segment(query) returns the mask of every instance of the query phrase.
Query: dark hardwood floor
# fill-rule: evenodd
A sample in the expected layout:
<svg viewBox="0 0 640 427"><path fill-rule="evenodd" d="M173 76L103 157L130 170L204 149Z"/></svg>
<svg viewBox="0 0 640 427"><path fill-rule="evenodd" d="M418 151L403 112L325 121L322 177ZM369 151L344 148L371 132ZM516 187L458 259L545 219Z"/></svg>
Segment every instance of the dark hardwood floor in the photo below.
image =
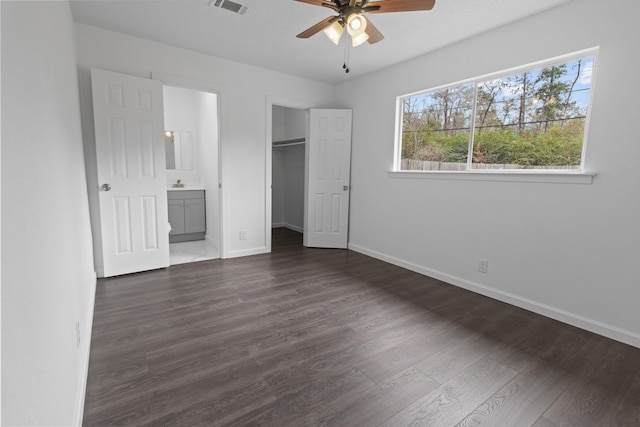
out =
<svg viewBox="0 0 640 427"><path fill-rule="evenodd" d="M300 234L284 229L275 229L272 254L178 265L167 269L98 281L84 418L84 426L136 425L229 426L404 426L640 426L640 350L350 251L303 248Z"/></svg>

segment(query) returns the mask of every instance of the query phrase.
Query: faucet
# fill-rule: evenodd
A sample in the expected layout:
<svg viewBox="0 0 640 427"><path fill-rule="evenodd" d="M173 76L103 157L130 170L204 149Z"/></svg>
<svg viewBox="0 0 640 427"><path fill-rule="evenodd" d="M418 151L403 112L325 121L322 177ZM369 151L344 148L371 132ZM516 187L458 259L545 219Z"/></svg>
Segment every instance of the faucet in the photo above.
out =
<svg viewBox="0 0 640 427"><path fill-rule="evenodd" d="M184 186L184 184L182 184L180 179L179 178L175 184L173 184L173 187L178 188L183 188Z"/></svg>

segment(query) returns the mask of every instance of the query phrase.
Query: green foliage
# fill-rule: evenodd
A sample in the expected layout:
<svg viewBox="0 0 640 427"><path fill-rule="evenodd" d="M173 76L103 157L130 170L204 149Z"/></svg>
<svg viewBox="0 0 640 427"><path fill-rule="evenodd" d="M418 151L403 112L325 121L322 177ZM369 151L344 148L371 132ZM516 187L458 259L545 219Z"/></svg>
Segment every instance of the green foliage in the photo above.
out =
<svg viewBox="0 0 640 427"><path fill-rule="evenodd" d="M480 163L503 164L513 164L525 167L555 166L566 165L576 166L580 164L582 148L582 127L575 133L575 123L568 125L554 124L548 128L547 132L527 131L519 133L510 129L503 129L496 131L477 133L474 137L474 162Z"/></svg>
<svg viewBox="0 0 640 427"><path fill-rule="evenodd" d="M403 143L403 158L409 158L417 160L425 160L445 162L466 162L469 142L469 132L444 132L433 129L425 129L414 133L410 137L413 143L409 144ZM405 134L408 140L409 135Z"/></svg>
<svg viewBox="0 0 640 427"><path fill-rule="evenodd" d="M521 132L507 127L474 133L473 163L519 165L525 168L567 165L576 166L580 164L582 148L584 123L583 118L551 124L545 132L532 129ZM405 133L405 141L412 138L412 144L403 144L403 158L444 162L466 162L469 140L468 132L447 133L433 129L422 129L417 132Z"/></svg>

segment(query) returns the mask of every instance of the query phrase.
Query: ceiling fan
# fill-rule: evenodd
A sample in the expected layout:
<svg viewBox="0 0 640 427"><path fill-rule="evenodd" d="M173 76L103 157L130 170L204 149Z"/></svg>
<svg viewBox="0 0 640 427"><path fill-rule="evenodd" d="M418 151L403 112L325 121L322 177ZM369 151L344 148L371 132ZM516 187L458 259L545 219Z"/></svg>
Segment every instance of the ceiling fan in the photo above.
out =
<svg viewBox="0 0 640 427"><path fill-rule="evenodd" d="M371 44L381 41L384 37L382 33L366 18L366 14L431 10L434 6L436 0L326 0L295 0L303 3L330 8L339 15L326 18L296 36L300 38L308 38L322 30L333 43L338 44L346 26L348 32L352 39L352 47L357 46L367 41Z"/></svg>

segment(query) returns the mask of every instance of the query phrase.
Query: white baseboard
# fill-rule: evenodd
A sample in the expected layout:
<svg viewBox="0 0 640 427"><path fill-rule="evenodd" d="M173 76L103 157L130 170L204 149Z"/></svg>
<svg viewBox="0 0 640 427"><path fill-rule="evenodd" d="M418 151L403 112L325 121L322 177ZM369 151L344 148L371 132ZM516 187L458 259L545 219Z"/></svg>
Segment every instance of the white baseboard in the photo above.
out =
<svg viewBox="0 0 640 427"><path fill-rule="evenodd" d="M243 250L230 251L226 254L225 258L234 258L247 256L256 255L267 253L269 253L269 251L264 246L262 247L254 248Z"/></svg>
<svg viewBox="0 0 640 427"><path fill-rule="evenodd" d="M582 316L526 298L479 284L468 280L419 265L350 243L348 247L349 249L415 272L471 291L536 313L559 321L624 343L635 347L640 348L640 334Z"/></svg>
<svg viewBox="0 0 640 427"><path fill-rule="evenodd" d="M75 412L73 425L78 427L82 426L83 417L87 382L88 376L88 372L92 334L93 319L95 303L95 297L97 282L97 277L93 277L93 288L90 293L91 297L89 304L88 312L85 324L81 327L83 332L80 351L82 352L81 357L81 374L78 381Z"/></svg>

